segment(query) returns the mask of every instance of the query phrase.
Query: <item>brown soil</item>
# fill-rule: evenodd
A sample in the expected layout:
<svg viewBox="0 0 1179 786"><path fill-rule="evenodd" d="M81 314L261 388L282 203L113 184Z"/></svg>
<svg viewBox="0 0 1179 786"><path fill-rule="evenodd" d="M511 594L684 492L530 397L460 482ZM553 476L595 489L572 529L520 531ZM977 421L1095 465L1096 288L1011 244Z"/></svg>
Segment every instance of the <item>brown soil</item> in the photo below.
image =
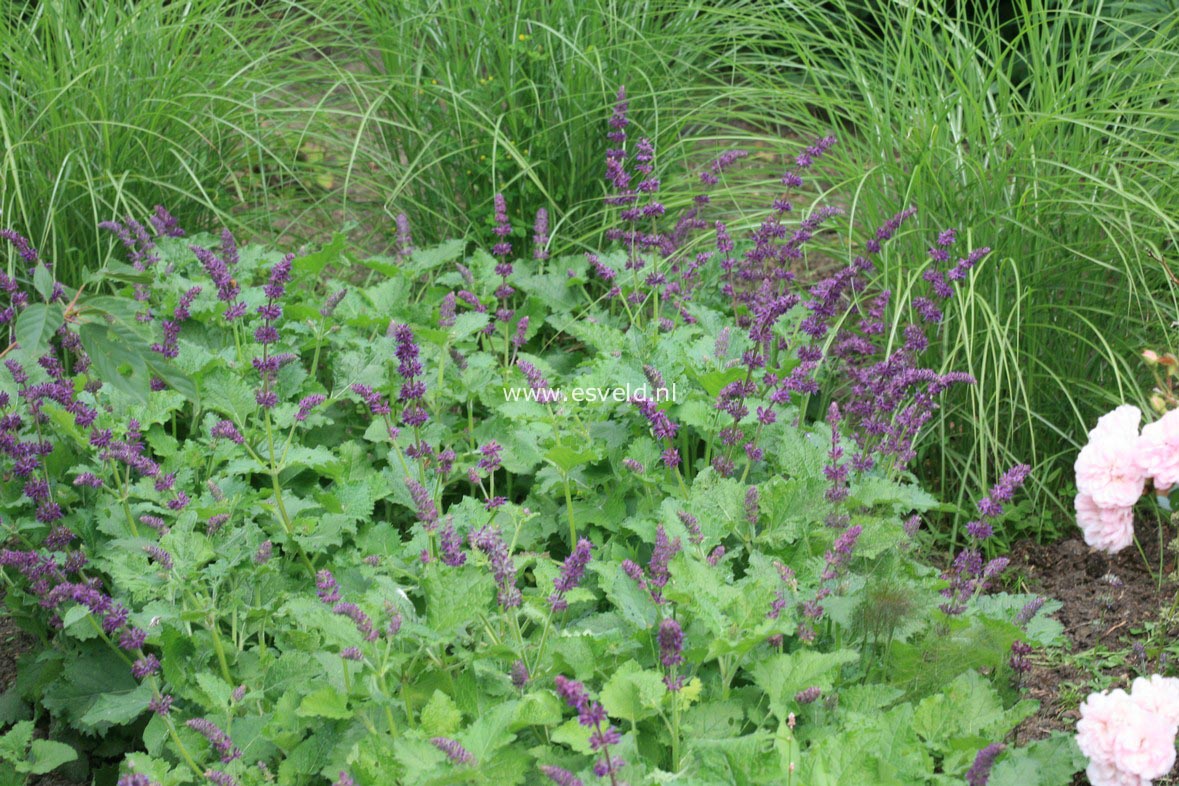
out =
<svg viewBox="0 0 1179 786"><path fill-rule="evenodd" d="M1175 673L1175 653L1170 654L1171 664L1159 662L1158 646L1173 641L1178 627L1174 618L1167 623L1160 621L1174 598L1175 586L1164 581L1162 590L1135 546L1111 556L1088 548L1079 536L1054 544L1042 545L1027 541L1017 544L1010 555L1013 572L1021 577L1024 590L1057 599L1065 605L1053 615L1063 624L1069 646L1036 659L1026 681L1028 696L1040 702L1040 710L1019 728L1020 743L1059 731L1072 731L1079 717L1078 705L1095 688L1095 677L1111 681L1109 687L1128 687L1133 678L1145 673ZM1158 531L1154 523L1138 522L1137 537L1156 574L1159 569ZM1179 764L1168 777L1155 784L1179 784ZM1163 576L1175 571L1174 555L1166 553ZM1133 653L1135 643L1143 644L1150 654L1140 656ZM1157 625L1152 643L1145 627L1150 624ZM1090 782L1081 773L1073 783L1082 786Z"/></svg>

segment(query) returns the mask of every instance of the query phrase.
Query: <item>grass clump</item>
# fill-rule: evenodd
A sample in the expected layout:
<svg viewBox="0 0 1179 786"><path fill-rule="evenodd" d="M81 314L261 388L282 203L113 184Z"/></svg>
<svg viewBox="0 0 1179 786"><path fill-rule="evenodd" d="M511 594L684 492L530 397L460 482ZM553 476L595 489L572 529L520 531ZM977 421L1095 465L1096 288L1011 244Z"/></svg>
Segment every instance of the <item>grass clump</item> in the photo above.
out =
<svg viewBox="0 0 1179 786"><path fill-rule="evenodd" d="M925 2L864 4L833 0L824 14L790 1L768 8L735 2L716 12L719 22L740 24L745 43L728 60L747 106L757 106L766 119L800 99L812 107L792 128L813 133L839 128L845 156L829 167L831 188L851 193L846 206L853 224L872 227L899 200L921 206L926 221L959 227L967 237L986 237L995 252L962 287L939 343L945 367L970 372L979 384L957 391L941 412L919 470L931 485L956 495L966 478L984 484L1016 456L1035 459L1036 506L1043 515L1033 534L1053 534L1052 513L1072 520L1058 500L1081 434L1112 404L1136 398L1137 352L1169 327L1176 311L1174 284L1161 263L1179 235L1179 179L1175 178L1179 116L1172 87L1179 69L1175 19L1160 15L1118 17L1115 6L1074 2L1058 4L1019 0L1003 19L993 8L968 12ZM902 239L880 262L880 277L903 301L928 269L920 246Z"/></svg>

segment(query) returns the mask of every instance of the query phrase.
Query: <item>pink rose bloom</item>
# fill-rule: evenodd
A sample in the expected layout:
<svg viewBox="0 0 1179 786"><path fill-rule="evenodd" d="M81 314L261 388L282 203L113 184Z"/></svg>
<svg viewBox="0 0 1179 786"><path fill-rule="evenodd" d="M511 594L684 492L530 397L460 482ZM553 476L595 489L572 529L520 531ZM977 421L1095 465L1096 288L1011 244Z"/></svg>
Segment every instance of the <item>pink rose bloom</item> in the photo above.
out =
<svg viewBox="0 0 1179 786"><path fill-rule="evenodd" d="M1138 424L1142 415L1136 407L1125 405L1102 417L1089 436L1089 442L1080 452L1074 466L1078 491L1092 498L1100 508L1123 508L1133 506L1143 493L1146 474L1136 459L1139 449Z"/></svg>
<svg viewBox="0 0 1179 786"><path fill-rule="evenodd" d="M1110 412L1100 417L1095 427L1090 433L1090 441L1095 433L1108 431L1117 433L1131 431L1137 433L1143 415L1137 406L1125 404L1119 406Z"/></svg>
<svg viewBox="0 0 1179 786"><path fill-rule="evenodd" d="M1175 726L1146 709L1122 689L1092 694L1080 707L1081 717L1077 725L1077 743L1083 753L1090 759L1089 776L1094 786L1123 786L1136 783L1134 776L1146 783L1169 773L1175 761Z"/></svg>
<svg viewBox="0 0 1179 786"><path fill-rule="evenodd" d="M1179 726L1179 678L1164 677L1156 674L1149 677L1138 677L1133 682L1130 695L1143 709L1159 717L1171 726L1171 735L1174 736Z"/></svg>
<svg viewBox="0 0 1179 786"><path fill-rule="evenodd" d="M1089 495L1079 493L1074 501L1078 524L1082 530L1086 544L1112 554L1121 550L1133 542L1133 507L1104 508L1097 505Z"/></svg>
<svg viewBox="0 0 1179 786"><path fill-rule="evenodd" d="M1152 786L1152 781L1134 774L1120 770L1112 765L1095 761L1091 761L1086 770L1086 774L1092 786Z"/></svg>
<svg viewBox="0 0 1179 786"><path fill-rule="evenodd" d="M1179 410L1170 410L1158 420L1147 424L1142 431L1137 460L1139 466L1145 475L1152 478L1156 486L1165 489L1179 482Z"/></svg>

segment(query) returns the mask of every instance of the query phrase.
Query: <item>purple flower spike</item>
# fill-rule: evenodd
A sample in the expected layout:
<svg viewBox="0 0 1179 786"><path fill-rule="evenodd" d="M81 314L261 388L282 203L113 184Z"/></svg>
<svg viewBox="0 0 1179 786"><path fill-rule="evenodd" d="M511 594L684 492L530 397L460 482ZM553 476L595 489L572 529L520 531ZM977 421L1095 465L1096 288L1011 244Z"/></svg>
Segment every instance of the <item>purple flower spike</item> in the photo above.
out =
<svg viewBox="0 0 1179 786"><path fill-rule="evenodd" d="M457 765L468 765L475 766L476 763L474 758L461 744L454 740L446 737L439 736L431 739L430 742L447 756L451 762Z"/></svg>
<svg viewBox="0 0 1179 786"><path fill-rule="evenodd" d="M312 410L322 404L326 401L326 396L319 394L312 394L303 398L300 402L298 411L294 419L299 422L304 422L307 418Z"/></svg>
<svg viewBox="0 0 1179 786"><path fill-rule="evenodd" d="M226 439L236 444L242 444L244 439L234 424L230 421L226 420L222 420L215 424L211 430L211 436L215 439Z"/></svg>
<svg viewBox="0 0 1179 786"><path fill-rule="evenodd" d="M457 533L452 519L448 517L446 522L439 531L439 547L442 563L452 567L459 567L466 563L467 555L461 551L462 540Z"/></svg>
<svg viewBox="0 0 1179 786"><path fill-rule="evenodd" d="M117 786L159 786L155 782L151 781L147 776L140 773L128 773L118 779Z"/></svg>
<svg viewBox="0 0 1179 786"><path fill-rule="evenodd" d="M241 757L241 752L233 743L230 736L213 723L205 718L196 718L188 720L186 726L201 734L220 755L222 763L227 764Z"/></svg>
<svg viewBox="0 0 1179 786"><path fill-rule="evenodd" d="M551 781L559 786L584 786L583 782L571 772L562 768L552 765L542 765L540 768L541 772Z"/></svg>
<svg viewBox="0 0 1179 786"><path fill-rule="evenodd" d="M795 694L795 701L800 704L804 705L812 703L818 699L821 695L821 689L817 686L811 686Z"/></svg>
<svg viewBox="0 0 1179 786"><path fill-rule="evenodd" d="M1001 743L992 743L979 751L971 767L965 777L968 786L984 786L988 783L991 771L998 756L1004 751L1006 746Z"/></svg>
<svg viewBox="0 0 1179 786"><path fill-rule="evenodd" d="M238 782L228 773L219 770L207 769L203 775L216 786L239 786Z"/></svg>
<svg viewBox="0 0 1179 786"><path fill-rule="evenodd" d="M549 253L547 249L549 242L549 231L548 214L546 209L542 208L537 210L535 221L533 241L535 249L532 257L538 261L543 261L549 259Z"/></svg>
<svg viewBox="0 0 1179 786"><path fill-rule="evenodd" d="M684 662L683 653L683 634L681 626L673 619L668 618L661 623L657 636L660 653L660 662L669 673L663 678L669 691L678 691L683 685L683 677L673 677L671 672Z"/></svg>
<svg viewBox="0 0 1179 786"><path fill-rule="evenodd" d="M327 570L322 570L317 573L316 578L317 595L322 602L326 604L334 604L340 600L340 596L336 582L331 572Z"/></svg>
<svg viewBox="0 0 1179 786"><path fill-rule="evenodd" d="M504 542L500 530L487 526L471 532L468 539L473 547L487 556L488 563L498 587L498 599L502 608L506 609L520 606L522 599L521 593L516 586L517 569L508 547Z"/></svg>
<svg viewBox="0 0 1179 786"><path fill-rule="evenodd" d="M565 561L559 575L554 581L555 591L549 598L549 604L553 611L563 611L569 606L564 597L565 593L579 586L591 557L592 544L587 538L581 538L573 551Z"/></svg>
<svg viewBox="0 0 1179 786"><path fill-rule="evenodd" d="M397 238L396 253L399 259L405 260L415 249L413 243L409 221L405 213L401 213L396 218Z"/></svg>
<svg viewBox="0 0 1179 786"><path fill-rule="evenodd" d="M492 255L501 259L503 265L506 257L511 254L512 248L511 243L506 240L507 236L511 234L511 226L508 219L506 201L503 195L497 193L493 198L495 214L494 218L496 223L493 232L500 239L498 243L494 245L491 251ZM505 278L511 273L511 266L507 264L507 272L502 272L497 268L497 273Z"/></svg>
<svg viewBox="0 0 1179 786"><path fill-rule="evenodd" d="M160 672L160 663L157 657L153 653L136 660L132 665L132 674L136 679L143 680Z"/></svg>

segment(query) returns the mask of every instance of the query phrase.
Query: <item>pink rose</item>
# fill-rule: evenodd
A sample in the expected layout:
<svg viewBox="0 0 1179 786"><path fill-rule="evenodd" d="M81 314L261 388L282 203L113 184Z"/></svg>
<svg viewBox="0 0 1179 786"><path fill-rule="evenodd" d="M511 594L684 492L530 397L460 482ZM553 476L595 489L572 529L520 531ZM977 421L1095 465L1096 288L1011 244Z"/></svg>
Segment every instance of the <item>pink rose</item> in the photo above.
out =
<svg viewBox="0 0 1179 786"><path fill-rule="evenodd" d="M1092 786L1152 786L1152 781L1134 774L1120 770L1114 766L1096 761L1091 761L1086 770L1086 774Z"/></svg>
<svg viewBox="0 0 1179 786"><path fill-rule="evenodd" d="M1104 508L1097 505L1091 497L1085 494L1078 494L1074 501L1078 524L1082 530L1086 544L1110 553L1116 553L1133 542L1133 507Z"/></svg>
<svg viewBox="0 0 1179 786"><path fill-rule="evenodd" d="M1149 677L1139 677L1133 681L1130 695L1143 709L1161 718L1172 727L1170 735L1174 736L1179 726L1179 678L1164 677L1156 674Z"/></svg>
<svg viewBox="0 0 1179 786"><path fill-rule="evenodd" d="M1142 418L1142 412L1135 405L1123 404L1099 418L1097 424L1090 433L1090 440L1095 433L1108 431L1118 433L1132 431L1136 434Z"/></svg>
<svg viewBox="0 0 1179 786"><path fill-rule="evenodd" d="M1176 758L1175 743L1176 725L1144 706L1142 702L1119 688L1112 691L1091 694L1080 707L1081 717L1077 725L1077 742L1080 749L1091 760L1087 771L1093 786L1148 786L1152 779L1164 776L1171 770ZM1141 696L1145 696L1154 682L1142 680L1139 690ZM1169 691L1169 683L1157 683Z"/></svg>
<svg viewBox="0 0 1179 786"><path fill-rule="evenodd" d="M1145 475L1152 478L1156 487L1167 488L1179 481L1179 410L1170 410L1159 419L1145 426L1142 431L1137 459L1138 465Z"/></svg>
<svg viewBox="0 0 1179 786"><path fill-rule="evenodd" d="M1138 462L1139 443L1138 424L1142 415L1136 407L1125 405L1102 417L1095 428L1090 432L1088 444L1082 449L1075 462L1076 483L1079 492L1092 498L1097 505L1104 508L1123 508L1133 506L1143 493L1146 474Z"/></svg>

